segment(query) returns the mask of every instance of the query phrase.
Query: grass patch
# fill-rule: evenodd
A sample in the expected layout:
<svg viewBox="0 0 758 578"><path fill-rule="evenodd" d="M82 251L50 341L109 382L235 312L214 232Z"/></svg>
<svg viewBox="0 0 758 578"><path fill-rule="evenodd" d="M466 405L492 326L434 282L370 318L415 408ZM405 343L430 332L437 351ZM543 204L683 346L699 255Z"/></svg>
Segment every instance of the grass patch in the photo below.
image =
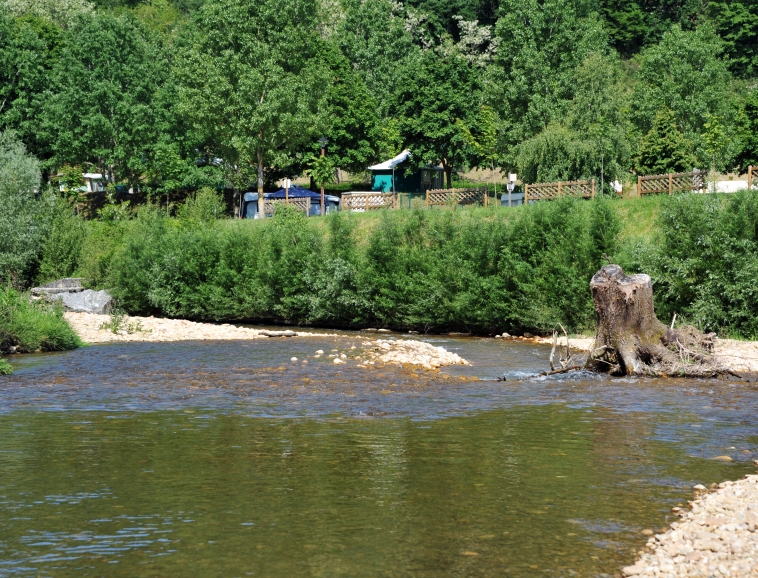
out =
<svg viewBox="0 0 758 578"><path fill-rule="evenodd" d="M40 301L30 302L27 294L23 294L10 288L1 288L0 293L0 352L6 352L14 348L16 352L56 351L73 349L81 346L82 342L64 318L62 305Z"/></svg>
<svg viewBox="0 0 758 578"><path fill-rule="evenodd" d="M0 358L0 375L10 375L13 371L13 369L11 365L6 359L2 358Z"/></svg>

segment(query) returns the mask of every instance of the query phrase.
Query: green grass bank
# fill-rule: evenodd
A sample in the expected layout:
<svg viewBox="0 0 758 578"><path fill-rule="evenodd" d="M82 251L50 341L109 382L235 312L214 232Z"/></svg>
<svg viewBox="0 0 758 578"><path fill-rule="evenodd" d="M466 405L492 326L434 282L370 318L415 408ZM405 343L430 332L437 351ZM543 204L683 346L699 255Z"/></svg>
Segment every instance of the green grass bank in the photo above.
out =
<svg viewBox="0 0 758 578"><path fill-rule="evenodd" d="M728 336L758 337L758 296L754 281L758 272L758 195L748 192L730 195L687 195L638 199L579 201L568 199L507 210L499 207L446 210L410 210L332 215L323 219L308 219L294 212L283 212L267 221L216 220L190 210L173 219L156 209L143 208L136 217L86 222L62 211L56 218L40 264L40 282L69 275L85 276L94 287L110 289L127 312L216 321L274 322L342 327L385 327L426 331L470 331L476 333L548 332L560 321L571 331L591 331L595 321L588 281L609 255L630 272L646 272L654 278L658 315L665 320L677 312L678 318Z"/></svg>
<svg viewBox="0 0 758 578"><path fill-rule="evenodd" d="M63 310L61 306L40 301L33 302L29 300L29 296L9 288L0 288L0 354L12 352L24 353L40 351L56 351L72 349L82 346L82 342L63 317ZM0 375L11 373L13 367L6 359L0 358Z"/></svg>

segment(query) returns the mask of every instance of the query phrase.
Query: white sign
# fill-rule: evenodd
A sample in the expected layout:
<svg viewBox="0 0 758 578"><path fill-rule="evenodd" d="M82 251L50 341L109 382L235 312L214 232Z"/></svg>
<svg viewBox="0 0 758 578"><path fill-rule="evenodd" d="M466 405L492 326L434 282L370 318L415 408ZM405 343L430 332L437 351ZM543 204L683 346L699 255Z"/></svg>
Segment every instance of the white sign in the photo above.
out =
<svg viewBox="0 0 758 578"><path fill-rule="evenodd" d="M287 178L286 178L284 179L283 180L283 188L288 189L291 187L291 180Z"/></svg>
<svg viewBox="0 0 758 578"><path fill-rule="evenodd" d="M509 173L508 178L509 182L513 182L517 181L517 174L515 173Z"/></svg>

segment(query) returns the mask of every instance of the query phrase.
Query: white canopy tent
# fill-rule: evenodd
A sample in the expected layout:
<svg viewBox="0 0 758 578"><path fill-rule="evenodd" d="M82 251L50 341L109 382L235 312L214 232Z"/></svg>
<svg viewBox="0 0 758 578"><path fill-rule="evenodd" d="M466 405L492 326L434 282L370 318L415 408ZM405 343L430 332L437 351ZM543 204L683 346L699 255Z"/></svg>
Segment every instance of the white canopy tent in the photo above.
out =
<svg viewBox="0 0 758 578"><path fill-rule="evenodd" d="M387 170L394 169L398 165L405 161L411 156L411 152L407 149L404 149L401 153L389 160L372 166L368 167L368 170Z"/></svg>

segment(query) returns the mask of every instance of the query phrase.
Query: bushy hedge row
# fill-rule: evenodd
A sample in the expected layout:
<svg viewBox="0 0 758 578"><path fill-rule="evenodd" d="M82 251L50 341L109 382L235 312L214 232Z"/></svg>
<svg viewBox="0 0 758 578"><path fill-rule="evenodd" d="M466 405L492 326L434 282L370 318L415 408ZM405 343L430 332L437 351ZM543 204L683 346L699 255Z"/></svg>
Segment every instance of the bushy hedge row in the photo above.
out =
<svg viewBox="0 0 758 578"><path fill-rule="evenodd" d="M205 221L167 218L158 210L143 210L133 222L90 223L88 234L76 251L80 265L76 272L112 290L126 311L211 320L277 321L350 327L383 326L423 330L520 331L546 330L559 321L576 330L592 326L593 314L587 281L600 265L602 252L612 252L620 226L610 203L565 200L511 211L476 209L457 211L402 211L371 215L333 215L323 220L307 219L297 213L281 211L268 222ZM68 223L61 228L78 238L77 229ZM73 259L58 254L55 262L70 263ZM75 273L72 267L59 275Z"/></svg>
<svg viewBox="0 0 758 578"><path fill-rule="evenodd" d="M307 219L291 211L264 222L209 221L186 211L182 218L168 219L161 211L145 209L133 220L87 222L84 231L63 215L54 223L55 241L46 250L42 263L67 264L56 275L78 274L113 292L128 312L208 320L267 321L349 327L382 326L434 331L457 330L480 332L543 332L562 322L570 331L592 330L595 321L588 281L602 264L605 251L630 272L646 272L653 276L658 316L666 322L676 312L678 318L726 335L758 337L758 195L746 192L734 195L686 195L654 199L593 202L566 200L512 209L420 210L364 215L332 215L324 219Z"/></svg>

